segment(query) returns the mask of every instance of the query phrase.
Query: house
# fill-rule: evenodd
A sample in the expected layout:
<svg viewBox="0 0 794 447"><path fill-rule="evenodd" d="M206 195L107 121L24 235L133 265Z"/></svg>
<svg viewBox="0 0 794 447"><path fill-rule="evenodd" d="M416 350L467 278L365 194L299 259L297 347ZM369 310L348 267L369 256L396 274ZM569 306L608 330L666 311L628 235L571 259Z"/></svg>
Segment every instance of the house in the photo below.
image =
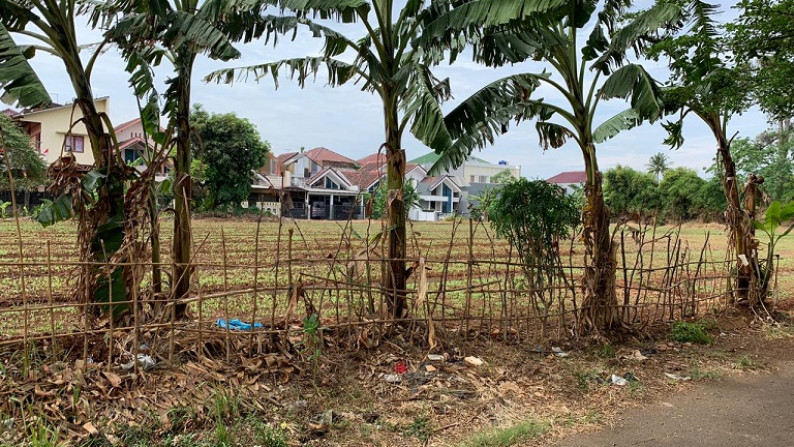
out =
<svg viewBox="0 0 794 447"><path fill-rule="evenodd" d="M282 215L295 218L345 220L351 217L360 217L363 201L357 180L351 180L348 175L356 179L356 172L360 166L353 160L326 148L319 147L303 152L293 152L268 159L265 167L255 174L248 206L257 206L276 215Z"/></svg>
<svg viewBox="0 0 794 447"><path fill-rule="evenodd" d="M22 111L10 116L30 137L34 148L48 165L60 158L65 151L74 154L77 163L86 166L94 165L94 158L92 148L84 125L80 120L82 113L80 109L73 104L66 104L62 105L54 103L46 107ZM98 112L109 114L109 97L95 98L95 104Z"/></svg>
<svg viewBox="0 0 794 447"><path fill-rule="evenodd" d="M444 174L455 177L458 184L465 187L475 183L495 183L492 178L500 174L507 171L514 177L518 179L521 175L521 167L517 165L511 165L506 161L502 160L495 164L476 157L471 157L456 169L446 171ZM412 163L421 164L428 172L441 156L435 152L431 152L409 161Z"/></svg>
<svg viewBox="0 0 794 447"><path fill-rule="evenodd" d="M152 153L155 149L152 141L147 137L140 118L138 118L122 123L114 128L114 133L119 144L118 149L121 153L125 163L140 171L144 170L146 166L143 162L148 151ZM158 170L155 177L155 181L163 181L172 167L172 162L166 161Z"/></svg>
<svg viewBox="0 0 794 447"><path fill-rule="evenodd" d="M586 171L566 171L558 174L546 180L549 183L555 184L563 188L566 194L572 193L577 189L581 189L584 185L586 181Z"/></svg>
<svg viewBox="0 0 794 447"><path fill-rule="evenodd" d="M413 208L409 211L409 218L413 220L431 221L435 221L459 211L459 204L463 190L463 186L459 184L455 177L448 175L424 177L415 188L419 196L419 209Z"/></svg>

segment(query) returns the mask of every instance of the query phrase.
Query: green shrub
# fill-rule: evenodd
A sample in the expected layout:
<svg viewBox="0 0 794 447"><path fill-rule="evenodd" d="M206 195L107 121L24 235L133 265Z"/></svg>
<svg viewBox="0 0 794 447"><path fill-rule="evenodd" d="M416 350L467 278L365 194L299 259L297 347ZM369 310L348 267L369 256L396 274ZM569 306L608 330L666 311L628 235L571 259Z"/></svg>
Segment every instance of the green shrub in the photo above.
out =
<svg viewBox="0 0 794 447"><path fill-rule="evenodd" d="M689 323L687 322L680 321L673 324L671 337L674 341L684 343L710 344L713 343L712 337L708 335L705 324L698 322Z"/></svg>

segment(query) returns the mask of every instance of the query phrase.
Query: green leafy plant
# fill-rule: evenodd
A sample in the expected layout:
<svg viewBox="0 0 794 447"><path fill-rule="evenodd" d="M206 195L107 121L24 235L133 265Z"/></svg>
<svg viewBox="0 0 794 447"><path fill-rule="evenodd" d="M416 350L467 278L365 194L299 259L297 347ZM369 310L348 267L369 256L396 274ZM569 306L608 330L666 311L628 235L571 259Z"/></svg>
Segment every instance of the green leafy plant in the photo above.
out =
<svg viewBox="0 0 794 447"><path fill-rule="evenodd" d="M766 296L767 290L774 271L774 258L777 245L781 239L789 235L794 227L794 223L792 223L779 234L778 230L781 225L794 219L794 201L785 205L776 201L771 203L766 212L763 221L753 221L755 228L763 233L767 236L767 255L765 260L759 261L755 268L757 278L759 282L758 287L753 291L759 295L756 298L762 301Z"/></svg>
<svg viewBox="0 0 794 447"><path fill-rule="evenodd" d="M11 204L12 206L12 202L0 202L0 218L6 219L6 210Z"/></svg>
<svg viewBox="0 0 794 447"><path fill-rule="evenodd" d="M713 343L713 338L708 335L705 324L698 322L689 322L679 321L674 323L672 328L671 337L674 341L682 343L710 344Z"/></svg>

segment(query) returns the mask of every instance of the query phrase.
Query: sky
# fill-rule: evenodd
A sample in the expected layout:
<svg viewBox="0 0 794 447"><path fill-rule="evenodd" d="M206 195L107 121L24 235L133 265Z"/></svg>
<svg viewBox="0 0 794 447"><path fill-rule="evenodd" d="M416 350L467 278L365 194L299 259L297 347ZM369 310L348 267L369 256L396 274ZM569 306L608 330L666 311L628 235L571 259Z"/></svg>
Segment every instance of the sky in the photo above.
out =
<svg viewBox="0 0 794 447"><path fill-rule="evenodd" d="M276 154L323 146L356 160L377 151L385 139L380 98L353 85L330 88L323 73L301 90L295 82L283 77L277 90L270 78L257 82L237 82L230 86L204 83L202 79L212 71L223 68L247 66L286 58L319 55L323 42L302 31L294 41L282 37L275 48L260 41L238 46L242 54L241 58L228 62L214 61L202 56L197 60L191 100L213 113L234 113L251 121ZM684 127L685 146L672 152L663 142L666 133L658 121L626 131L597 147L600 169L604 171L619 164L643 170L652 155L659 152L668 154L673 166L691 167L704 176L703 168L711 164L717 144L703 123L689 118ZM501 160L520 166L522 175L529 178L547 178L564 171L584 170L581 151L571 143L561 148L543 152L533 122L526 122L512 128L496 140L495 144L473 154L494 163ZM116 50L109 50L98 59L92 79L95 97L110 96L110 118L117 124L137 117L137 105L127 81L124 62ZM454 99L443 106L446 111L490 82L512 73L541 71L544 67L541 63L531 62L495 69L476 64L462 56L455 64L436 67L433 71L437 77L450 79ZM40 52L31 62L55 101L61 103L71 102L73 92L60 60ZM739 137L753 137L769 126L765 117L758 109L752 109L730 122L731 133L738 132ZM627 107L624 101L613 100L600 104L595 122L600 123ZM402 144L409 160L430 151L406 131ZM644 61L643 66L659 81L667 80L668 72L663 62ZM349 37L357 38L363 35L363 24L331 24ZM723 11L718 20L725 23L736 17L735 0L721 2ZM99 32L83 26L79 32L80 44L101 40ZM166 62L156 73L160 83L172 74ZM554 91L540 89L535 95L554 101ZM637 1L638 7L648 6L650 0ZM581 33L590 33L586 27Z"/></svg>

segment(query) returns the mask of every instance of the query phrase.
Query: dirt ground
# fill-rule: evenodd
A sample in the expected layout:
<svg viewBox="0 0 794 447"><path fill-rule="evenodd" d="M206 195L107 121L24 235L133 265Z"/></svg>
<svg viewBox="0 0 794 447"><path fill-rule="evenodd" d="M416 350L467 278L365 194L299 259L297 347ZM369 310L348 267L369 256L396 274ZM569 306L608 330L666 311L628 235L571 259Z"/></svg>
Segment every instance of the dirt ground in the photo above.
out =
<svg viewBox="0 0 794 447"><path fill-rule="evenodd" d="M674 447L692 445L707 447L773 447L791 445L794 438L794 426L790 422L794 416L794 394L791 390L791 385L794 380L794 364L790 350L780 351L784 360L776 360L772 372L739 375L726 380L699 386L687 393L670 396L639 410L633 408L622 411L615 417L612 427L598 431L583 433L565 438L554 445L558 447L576 447L637 446Z"/></svg>

